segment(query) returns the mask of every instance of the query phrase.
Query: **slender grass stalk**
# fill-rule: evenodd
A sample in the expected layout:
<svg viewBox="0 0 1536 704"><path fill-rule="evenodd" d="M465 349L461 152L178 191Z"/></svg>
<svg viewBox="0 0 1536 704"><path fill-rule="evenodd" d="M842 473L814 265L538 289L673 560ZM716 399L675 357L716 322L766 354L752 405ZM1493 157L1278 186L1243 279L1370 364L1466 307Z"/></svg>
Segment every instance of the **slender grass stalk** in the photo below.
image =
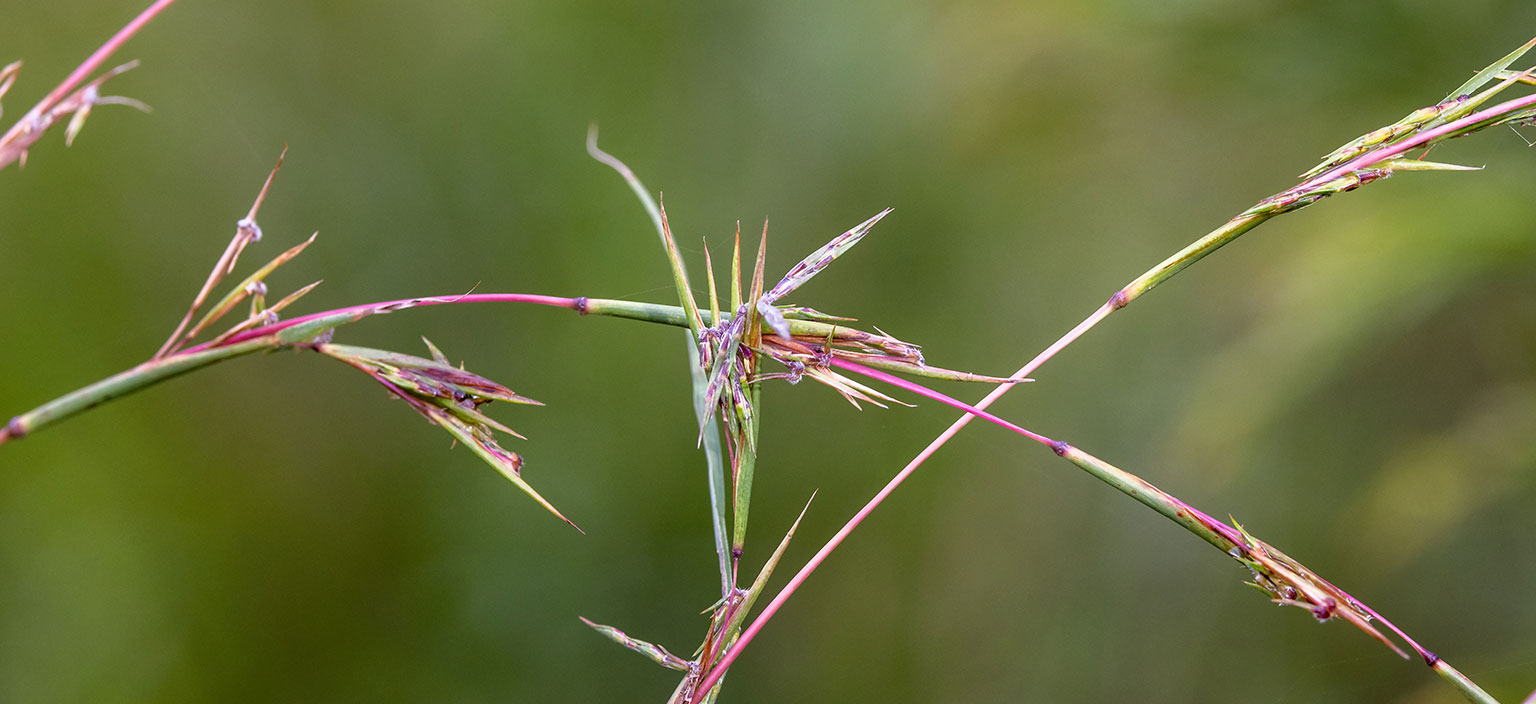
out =
<svg viewBox="0 0 1536 704"><path fill-rule="evenodd" d="M146 387L217 362L264 350L272 349L278 344L275 334L253 338L239 343L144 363L64 395L25 413L13 417L0 432L0 443L23 437L32 432L116 398L132 393Z"/></svg>
<svg viewBox="0 0 1536 704"><path fill-rule="evenodd" d="M1444 660L1436 659L1431 665L1435 672L1450 683L1454 687L1469 701L1478 704L1500 704L1497 700ZM1524 701L1528 704L1536 699L1536 691Z"/></svg>
<svg viewBox="0 0 1536 704"><path fill-rule="evenodd" d="M149 361L74 391L12 418L0 432L0 444L16 439L112 400L201 367L261 350L273 350L302 341L332 327L372 315L410 307L469 302L532 303L579 310L580 299L524 294L471 294L466 296L431 298L401 299L374 304L354 306L308 315L253 329L231 336L218 345L208 343L188 348L177 353Z"/></svg>
<svg viewBox="0 0 1536 704"><path fill-rule="evenodd" d="M408 308L460 303L529 303L564 308L581 312L584 299L531 294L509 293L466 294L398 299L373 303L350 306L296 317L236 334L227 340L224 344L232 344L273 332L307 324L334 316L356 315L360 318L370 314L385 313ZM184 352L193 352L208 348L210 344L204 343L187 348Z"/></svg>

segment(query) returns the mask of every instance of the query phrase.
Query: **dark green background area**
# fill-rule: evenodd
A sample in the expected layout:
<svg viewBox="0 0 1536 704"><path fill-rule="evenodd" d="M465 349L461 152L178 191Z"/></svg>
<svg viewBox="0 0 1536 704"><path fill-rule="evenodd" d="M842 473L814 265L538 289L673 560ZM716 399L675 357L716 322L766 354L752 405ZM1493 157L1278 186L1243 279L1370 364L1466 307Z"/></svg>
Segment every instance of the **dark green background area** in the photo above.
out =
<svg viewBox="0 0 1536 704"><path fill-rule="evenodd" d="M1536 32L1536 6L1518 2L804 2L218 2L182 0L124 49L144 65L108 85L154 106L153 115L102 107L69 150L58 131L36 145L26 168L0 171L0 418L146 359L175 324L285 143L291 152L260 218L267 237L244 256L248 268L318 230L318 242L269 281L276 296L323 277L302 310L471 289L672 302L671 277L646 217L621 181L582 152L588 124L665 199L686 257L702 271L702 235L721 257L738 222L752 235L769 219L771 275L887 205L897 208L864 242L792 298L922 343L932 364L1005 375L1057 337L1136 274L1303 172L1337 144L1429 103ZM418 336L547 406L492 409L530 440L507 443L527 458L525 476L588 532L579 536L360 375L309 353L238 359L150 389L0 448L0 702L374 702L663 701L677 679L579 625L578 614L689 653L719 592L681 342L676 331L534 307L471 305L397 313L339 330L338 341L424 353ZM1436 158L1490 167L1474 174L1407 174L1272 222L1108 320L993 410L1138 473L1215 516L1230 515L1379 610L1505 700L1520 701L1536 681L1536 208L1536 151L1501 129L1436 150ZM1031 443L977 423L923 468L814 575L733 669L722 701L1453 702L1459 697L1418 663L1401 661L1353 629L1268 604L1230 559ZM858 412L817 384L769 386L747 562L755 569L814 489L820 491L782 568L786 576L956 414L936 404ZM10 2L0 13L0 61L27 61L5 107L13 120L141 7L141 1ZM970 400L982 389L942 386Z"/></svg>

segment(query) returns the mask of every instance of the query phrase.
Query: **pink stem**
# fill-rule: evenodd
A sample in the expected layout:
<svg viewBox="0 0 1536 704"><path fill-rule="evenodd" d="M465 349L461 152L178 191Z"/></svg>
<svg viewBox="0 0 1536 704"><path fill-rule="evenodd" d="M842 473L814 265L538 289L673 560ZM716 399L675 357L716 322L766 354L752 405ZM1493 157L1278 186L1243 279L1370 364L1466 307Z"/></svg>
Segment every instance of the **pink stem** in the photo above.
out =
<svg viewBox="0 0 1536 704"><path fill-rule="evenodd" d="M1536 104L1536 93L1507 101L1416 135L1411 138L1382 149L1368 153L1322 174L1298 186L1294 190L1305 190L1384 160L1395 157L1423 144L1476 123L1507 113L1513 112Z"/></svg>
<svg viewBox="0 0 1536 704"><path fill-rule="evenodd" d="M565 308L580 311L584 308L585 298L569 298L530 294L498 293L487 293L404 299L358 305L310 314L241 332L220 342L218 346L224 346L274 333L295 325L323 317L340 314L365 311L383 307L408 304L423 306L455 303L498 302L531 303ZM207 342L179 351L178 355L201 351L213 346Z"/></svg>
<svg viewBox="0 0 1536 704"><path fill-rule="evenodd" d="M1055 441L1026 429L979 408L964 403L947 395L911 381L850 361L833 356L830 361L831 366L863 375L929 398L963 411L1025 436L1049 447L1055 446Z"/></svg>

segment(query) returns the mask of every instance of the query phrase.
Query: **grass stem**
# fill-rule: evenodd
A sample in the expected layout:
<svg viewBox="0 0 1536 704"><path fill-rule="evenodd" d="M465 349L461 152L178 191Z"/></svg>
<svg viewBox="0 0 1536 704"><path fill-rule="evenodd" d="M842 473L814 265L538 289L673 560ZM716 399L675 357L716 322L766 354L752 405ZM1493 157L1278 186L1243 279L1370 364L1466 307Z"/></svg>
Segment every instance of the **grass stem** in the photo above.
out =
<svg viewBox="0 0 1536 704"><path fill-rule="evenodd" d="M1457 689L1467 700L1476 704L1499 704L1498 700L1486 692L1458 670L1445 661L1437 658L1431 666L1435 672Z"/></svg>

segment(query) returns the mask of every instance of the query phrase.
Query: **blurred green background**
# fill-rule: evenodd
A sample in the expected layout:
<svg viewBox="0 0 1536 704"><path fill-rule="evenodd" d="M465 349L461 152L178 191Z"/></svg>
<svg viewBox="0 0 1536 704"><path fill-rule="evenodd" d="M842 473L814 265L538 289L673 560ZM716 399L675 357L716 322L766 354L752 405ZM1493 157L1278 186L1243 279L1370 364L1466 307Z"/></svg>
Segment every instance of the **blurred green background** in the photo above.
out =
<svg viewBox="0 0 1536 704"><path fill-rule="evenodd" d="M688 259L702 266L702 235L722 254L737 221L752 234L770 218L770 274L887 205L897 210L862 244L793 298L924 344L930 363L1007 374L1146 268L1263 196L1284 188L1333 146L1429 103L1536 32L1536 4L1516 2L1005 2L446 2L181 2L121 53L144 64L109 87L153 104L153 115L103 107L69 150L58 131L42 139L26 168L0 171L0 414L6 417L147 358L178 319L285 143L290 155L260 218L267 238L245 255L248 268L319 229L319 242L270 281L275 295L323 277L304 311L413 295L508 291L672 301L669 273L646 218L621 181L582 152L587 124L665 200ZM676 331L541 308L485 305L403 312L342 329L337 340L420 353L423 334L477 370L549 405L494 414L525 434L526 476L588 532L570 530L360 375L307 353L242 359L169 382L0 448L0 702L664 701L677 678L580 626L579 614L689 653L718 589L681 345ZM1536 559L1536 152L1504 129L1438 149L1437 158L1491 167L1480 174L1409 174L1270 223L1109 320L993 410L1132 470L1216 516L1232 515L1395 621L1499 696L1518 702L1536 683ZM977 423L919 472L806 584L728 677L725 702L849 701L1450 702L1459 698L1418 663L1400 661L1353 629L1269 605L1228 558L1035 445ZM786 576L956 414L937 405L857 412L824 387L770 387L747 563L755 568L813 490L820 491L787 558ZM5 107L13 120L147 2L9 3L0 16L0 61L27 61ZM982 389L942 387L972 400Z"/></svg>

